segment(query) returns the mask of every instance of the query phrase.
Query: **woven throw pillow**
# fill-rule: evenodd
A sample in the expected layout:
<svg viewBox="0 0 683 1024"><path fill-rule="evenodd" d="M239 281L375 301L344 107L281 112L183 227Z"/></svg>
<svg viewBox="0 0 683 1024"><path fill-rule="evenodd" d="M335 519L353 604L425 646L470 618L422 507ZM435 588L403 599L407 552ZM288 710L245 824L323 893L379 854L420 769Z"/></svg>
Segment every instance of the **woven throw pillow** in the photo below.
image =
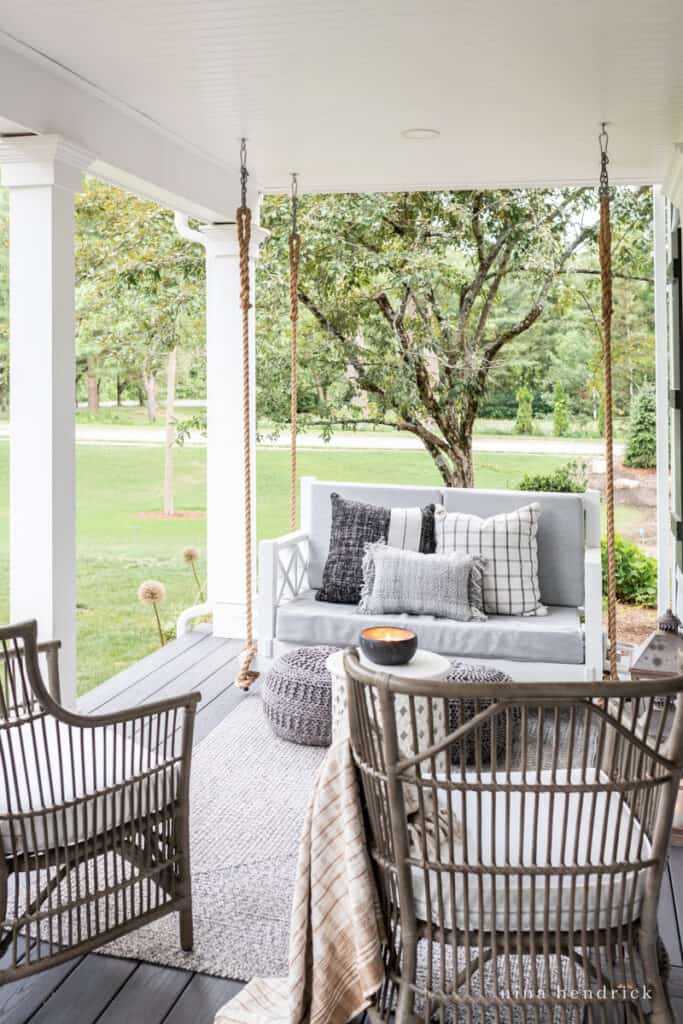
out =
<svg viewBox="0 0 683 1024"><path fill-rule="evenodd" d="M439 555L405 551L385 545L384 540L368 545L363 563L364 581L359 608L362 613L374 615L407 613L417 615L430 615L462 621L483 620L487 617L481 612L482 560L472 555L451 554Z"/></svg>
<svg viewBox="0 0 683 1024"><path fill-rule="evenodd" d="M367 544L382 540L402 549L426 552L434 552L434 505L428 505L423 508L386 508L342 498L338 493L331 493L332 516L329 551L323 572L322 586L315 598L323 602L357 604L360 599L363 582L362 564Z"/></svg>
<svg viewBox="0 0 683 1024"><path fill-rule="evenodd" d="M538 545L537 540L540 504L534 503L511 512L483 519L475 515L447 511L439 505L435 513L436 552L441 553L455 552L480 556L485 560L483 577L484 611L489 614L508 615L546 615L547 610L541 602L538 568Z"/></svg>

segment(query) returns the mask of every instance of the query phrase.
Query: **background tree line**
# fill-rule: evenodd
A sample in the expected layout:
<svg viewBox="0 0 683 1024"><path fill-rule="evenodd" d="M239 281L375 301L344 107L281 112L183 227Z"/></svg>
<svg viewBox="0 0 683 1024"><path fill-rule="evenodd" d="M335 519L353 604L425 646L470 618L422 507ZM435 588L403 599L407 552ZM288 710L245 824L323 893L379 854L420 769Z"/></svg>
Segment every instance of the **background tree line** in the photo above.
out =
<svg viewBox="0 0 683 1024"><path fill-rule="evenodd" d="M598 423L601 387L598 266L595 238L596 200L594 189L303 196L299 220L302 242L299 401L302 426L328 432L348 423L398 426L419 436L448 483L472 483L471 434L476 418L518 417L520 390L533 416L554 414L559 387L564 390L564 418L574 428L579 420ZM150 419L156 419L158 401L169 389L184 397L205 397L203 252L177 235L170 211L90 178L76 201L77 397L95 411L101 399L133 399L146 405ZM615 339L616 412L627 415L636 390L653 376L653 311L651 197L649 190L614 189ZM289 413L288 202L285 197L266 197L261 220L271 231L257 269L258 367L258 414L273 429L286 425ZM7 197L0 189L0 406L6 406L8 325L7 292Z"/></svg>

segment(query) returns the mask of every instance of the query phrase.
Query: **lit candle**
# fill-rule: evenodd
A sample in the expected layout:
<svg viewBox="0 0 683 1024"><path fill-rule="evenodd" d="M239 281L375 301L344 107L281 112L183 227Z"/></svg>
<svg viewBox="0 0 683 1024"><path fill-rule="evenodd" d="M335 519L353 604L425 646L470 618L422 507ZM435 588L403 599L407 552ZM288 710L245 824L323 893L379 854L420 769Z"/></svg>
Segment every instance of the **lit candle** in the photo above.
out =
<svg viewBox="0 0 683 1024"><path fill-rule="evenodd" d="M407 664L415 655L418 643L417 634L412 630L395 626L377 626L364 629L360 635L360 647L363 655L373 663L386 666Z"/></svg>
<svg viewBox="0 0 683 1024"><path fill-rule="evenodd" d="M370 627L362 631L363 635L369 639L384 642L393 642L411 639L415 636L414 632L407 629L396 627Z"/></svg>

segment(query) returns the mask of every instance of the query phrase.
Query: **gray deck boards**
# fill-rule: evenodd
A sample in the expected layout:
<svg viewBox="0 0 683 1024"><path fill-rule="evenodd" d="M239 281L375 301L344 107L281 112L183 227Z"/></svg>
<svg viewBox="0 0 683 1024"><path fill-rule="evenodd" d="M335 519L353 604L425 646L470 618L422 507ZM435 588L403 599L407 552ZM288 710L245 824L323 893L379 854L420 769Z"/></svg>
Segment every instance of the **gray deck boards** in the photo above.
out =
<svg viewBox="0 0 683 1024"><path fill-rule="evenodd" d="M91 954L18 982L0 987L0 1023L5 1024L180 1024L212 1024L216 1011L242 987L242 983L175 969ZM196 630L160 649L103 684L80 701L80 710L89 713L110 711L193 690L201 692L195 728L195 743L200 742L245 696L234 686L241 644L237 641L216 639L207 630ZM672 850L661 898L660 929L673 963L671 990L677 1019L683 1022L683 848Z"/></svg>

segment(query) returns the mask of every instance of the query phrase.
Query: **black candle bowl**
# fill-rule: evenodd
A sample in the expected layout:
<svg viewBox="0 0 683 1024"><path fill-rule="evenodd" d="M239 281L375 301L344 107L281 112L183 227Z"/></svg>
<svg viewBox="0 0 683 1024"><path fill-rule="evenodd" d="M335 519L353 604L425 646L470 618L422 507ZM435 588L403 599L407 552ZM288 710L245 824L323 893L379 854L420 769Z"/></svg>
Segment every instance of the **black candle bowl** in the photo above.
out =
<svg viewBox="0 0 683 1024"><path fill-rule="evenodd" d="M383 666L395 666L404 665L411 661L417 651L418 641L416 633L411 630L401 627L368 627L360 633L360 648L368 660L375 664Z"/></svg>

